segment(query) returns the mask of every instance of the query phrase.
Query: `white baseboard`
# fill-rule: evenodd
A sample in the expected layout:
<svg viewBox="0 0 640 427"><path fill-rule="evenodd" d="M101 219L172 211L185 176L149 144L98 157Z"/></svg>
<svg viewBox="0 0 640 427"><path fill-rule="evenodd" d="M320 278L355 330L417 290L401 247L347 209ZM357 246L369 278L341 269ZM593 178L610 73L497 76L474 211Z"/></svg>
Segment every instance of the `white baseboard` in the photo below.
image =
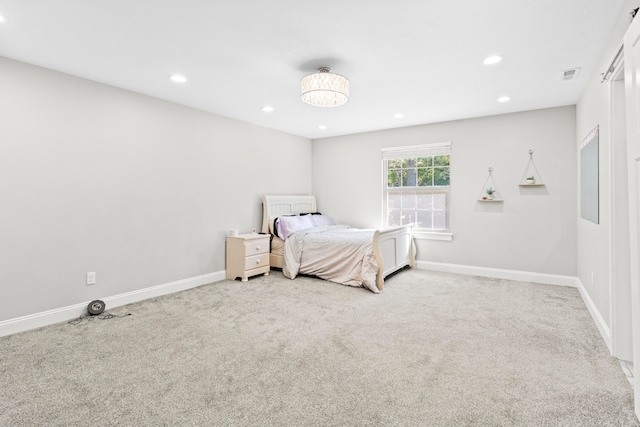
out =
<svg viewBox="0 0 640 427"><path fill-rule="evenodd" d="M226 276L226 271L221 271L146 288L108 297L102 299L105 303L107 310L113 308L160 296L177 292L200 286L206 284L215 282L225 280ZM40 327L71 320L87 314L87 307L90 301L80 303L61 308L33 314L0 322L0 337L21 332Z"/></svg>
<svg viewBox="0 0 640 427"><path fill-rule="evenodd" d="M608 348L610 353L612 354L612 343L611 332L604 319L601 315L596 306L584 287L581 281L577 277L578 289L600 333Z"/></svg>
<svg viewBox="0 0 640 427"><path fill-rule="evenodd" d="M480 267L422 261L416 261L417 269L447 272L486 277L574 287L578 289L596 325L609 349L611 351L611 334L609 328L581 282L577 277ZM200 286L206 284L225 280L227 272L222 271L204 275L107 297L102 299L108 309ZM12 319L0 322L0 337L74 319L87 314L87 306L90 300L82 303Z"/></svg>
<svg viewBox="0 0 640 427"><path fill-rule="evenodd" d="M528 272L481 267L423 261L416 262L418 269L456 273L461 274L510 280L523 281L544 284L566 286L577 288L599 331L602 337L611 352L611 332L604 319L584 287L579 278L571 276L555 275L540 273Z"/></svg>
<svg viewBox="0 0 640 427"><path fill-rule="evenodd" d="M574 287L578 287L578 282L577 277L541 273L529 272L492 268L451 264L423 261L417 261L417 269L447 272L486 277L510 280L531 282L545 284Z"/></svg>

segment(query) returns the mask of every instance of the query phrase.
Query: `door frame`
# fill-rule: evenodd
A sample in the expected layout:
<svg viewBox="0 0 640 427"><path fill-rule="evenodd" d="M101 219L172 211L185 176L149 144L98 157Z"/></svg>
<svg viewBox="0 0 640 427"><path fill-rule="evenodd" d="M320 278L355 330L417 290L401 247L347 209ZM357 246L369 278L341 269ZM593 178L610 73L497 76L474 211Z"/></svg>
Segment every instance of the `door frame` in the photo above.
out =
<svg viewBox="0 0 640 427"><path fill-rule="evenodd" d="M609 254L610 321L611 354L618 359L631 362L633 358L633 351L630 270L628 184L627 163L627 154L624 55L617 55L611 64L612 70L608 79L609 99L610 103L609 114L609 177L610 181L609 196L609 243L610 247Z"/></svg>
<svg viewBox="0 0 640 427"><path fill-rule="evenodd" d="M640 187L639 179L640 167L640 84L637 77L640 72L640 19L634 19L624 35L625 87L626 121L627 133L627 149L629 196L630 262L633 344L633 355L634 367L640 366L640 269L640 239L638 214L640 211L638 206ZM640 386L635 379L639 377L634 375L634 407L636 415L640 418Z"/></svg>

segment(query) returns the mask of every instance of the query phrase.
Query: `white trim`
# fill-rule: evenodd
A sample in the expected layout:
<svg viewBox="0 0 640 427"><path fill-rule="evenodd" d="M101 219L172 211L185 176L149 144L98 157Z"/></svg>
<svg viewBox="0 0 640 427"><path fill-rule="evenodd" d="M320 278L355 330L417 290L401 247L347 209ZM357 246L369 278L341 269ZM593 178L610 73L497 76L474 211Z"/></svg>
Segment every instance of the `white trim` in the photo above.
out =
<svg viewBox="0 0 640 427"><path fill-rule="evenodd" d="M519 281L524 281L543 284L565 286L577 288L590 314L610 352L611 350L611 334L610 329L578 277L540 273L471 266L423 261L417 261L415 266L419 269L435 271L448 272L469 275Z"/></svg>
<svg viewBox="0 0 640 427"><path fill-rule="evenodd" d="M227 272L221 271L199 276L137 290L104 298L101 298L105 303L107 309L109 309L155 297L173 293L197 287L202 285L225 280ZM28 330L74 319L86 314L89 301L77 304L8 320L0 322L0 337L21 332Z"/></svg>
<svg viewBox="0 0 640 427"><path fill-rule="evenodd" d="M576 278L578 286L577 286L580 293L600 333L608 348L610 353L612 353L612 347L611 332L604 319L598 310L595 304L584 287L582 283L579 278Z"/></svg>
<svg viewBox="0 0 640 427"><path fill-rule="evenodd" d="M550 274L510 270L455 264L451 264L423 261L416 261L418 269L456 273L461 274L503 279L509 280L524 281L545 284L574 287L578 287L577 278L573 276L554 275Z"/></svg>
<svg viewBox="0 0 640 427"><path fill-rule="evenodd" d="M412 236L416 239L428 240L449 241L453 241L453 234L450 232L423 231L414 231Z"/></svg>
<svg viewBox="0 0 640 427"><path fill-rule="evenodd" d="M423 270L439 271L494 278L573 287L577 288L599 331L611 352L611 333L609 328L578 277L481 267L423 261L416 261L416 268ZM138 290L105 298L105 306L109 309L155 297L173 293L224 280L226 276L226 271L222 271L204 275ZM88 301L82 303L12 319L0 322L0 337L77 318L86 313Z"/></svg>
<svg viewBox="0 0 640 427"><path fill-rule="evenodd" d="M388 160L397 156L406 157L420 157L423 155L435 155L430 151L435 151L441 149L447 149L450 153L451 142L442 142L438 143L429 143L411 146L389 147L381 148L382 158Z"/></svg>
<svg viewBox="0 0 640 427"><path fill-rule="evenodd" d="M626 170L627 147L626 136L626 118L622 120L616 120L618 115L624 118L626 109L625 100L625 95L619 96L625 90L624 59L622 44L608 69L607 87L609 99L608 114L609 127L608 131L609 141L607 153L609 161L609 188L610 202L607 207L610 220L608 225L609 263L608 279L609 287L609 310L610 340L609 348L613 357L621 359L628 359L633 352L632 333L631 329L632 325L630 306L620 306L620 301L627 301L631 294L629 282L630 276L629 257L630 250L627 241L629 235L628 208L622 209L616 201L617 197L620 193L620 187L627 186L628 172L622 180L615 179L620 169L616 163L619 153L624 154ZM628 199L628 187L624 194L624 199ZM624 120L624 126L617 125ZM614 71L609 72L612 66Z"/></svg>

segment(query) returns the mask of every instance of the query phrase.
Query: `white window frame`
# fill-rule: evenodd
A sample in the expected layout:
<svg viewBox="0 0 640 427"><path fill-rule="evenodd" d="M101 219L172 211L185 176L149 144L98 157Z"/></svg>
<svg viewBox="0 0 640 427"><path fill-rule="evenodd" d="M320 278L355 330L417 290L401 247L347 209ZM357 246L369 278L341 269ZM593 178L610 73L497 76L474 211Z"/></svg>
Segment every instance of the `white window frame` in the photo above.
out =
<svg viewBox="0 0 640 427"><path fill-rule="evenodd" d="M446 154L451 155L451 142L438 143L401 147L384 148L381 150L382 160L382 184L383 226L388 228L388 197L389 193L397 192L404 188L409 191L413 191L425 193L446 193L446 208L448 229L444 230L438 230L422 228L414 228L414 238L450 241L453 239L451 220L451 184L447 186L413 187L387 187L388 179L388 160L392 160L416 157L425 157ZM451 161L449 167L451 171Z"/></svg>

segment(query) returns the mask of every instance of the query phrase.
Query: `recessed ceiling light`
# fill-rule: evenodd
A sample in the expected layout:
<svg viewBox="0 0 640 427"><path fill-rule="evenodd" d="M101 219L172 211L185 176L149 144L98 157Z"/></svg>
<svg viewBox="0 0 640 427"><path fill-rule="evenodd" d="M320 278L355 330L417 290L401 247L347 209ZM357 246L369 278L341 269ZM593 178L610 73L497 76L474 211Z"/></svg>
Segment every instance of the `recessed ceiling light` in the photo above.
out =
<svg viewBox="0 0 640 427"><path fill-rule="evenodd" d="M507 102L511 100L511 97L509 96L502 96L496 100L499 102L503 102L501 103Z"/></svg>
<svg viewBox="0 0 640 427"><path fill-rule="evenodd" d="M271 106L264 106L262 109L262 111L267 112L273 112L274 110L275 109Z"/></svg>
<svg viewBox="0 0 640 427"><path fill-rule="evenodd" d="M6 21L6 17L2 15L0 15L0 22L2 22Z"/></svg>
<svg viewBox="0 0 640 427"><path fill-rule="evenodd" d="M176 74L175 75L171 75L170 78L173 82L178 83L184 83L187 81L186 77Z"/></svg>
<svg viewBox="0 0 640 427"><path fill-rule="evenodd" d="M483 64L486 65L491 65L496 64L502 61L502 56L496 55L492 56L491 56L484 59Z"/></svg>
<svg viewBox="0 0 640 427"><path fill-rule="evenodd" d="M325 125L320 125L319 124L318 129L322 130L326 130L327 128L327 126Z"/></svg>
<svg viewBox="0 0 640 427"><path fill-rule="evenodd" d="M405 117L404 116L404 114L400 113L396 113L394 116L394 118L398 118L397 119Z"/></svg>

